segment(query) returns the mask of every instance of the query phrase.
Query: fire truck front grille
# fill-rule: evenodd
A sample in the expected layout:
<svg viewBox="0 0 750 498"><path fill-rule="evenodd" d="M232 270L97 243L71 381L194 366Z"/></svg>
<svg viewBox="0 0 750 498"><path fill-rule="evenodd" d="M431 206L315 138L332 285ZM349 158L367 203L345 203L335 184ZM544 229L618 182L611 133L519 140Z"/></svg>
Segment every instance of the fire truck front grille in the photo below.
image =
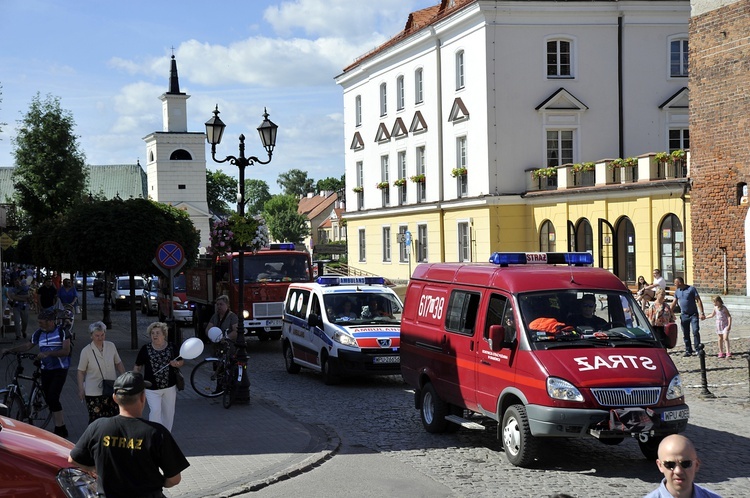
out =
<svg viewBox="0 0 750 498"><path fill-rule="evenodd" d="M591 390L598 403L603 406L649 406L657 403L660 397L661 387L649 387L647 388L599 388Z"/></svg>
<svg viewBox="0 0 750 498"><path fill-rule="evenodd" d="M263 303L253 303L253 318L257 319L266 318L276 318L281 317L283 310L283 302L267 302Z"/></svg>

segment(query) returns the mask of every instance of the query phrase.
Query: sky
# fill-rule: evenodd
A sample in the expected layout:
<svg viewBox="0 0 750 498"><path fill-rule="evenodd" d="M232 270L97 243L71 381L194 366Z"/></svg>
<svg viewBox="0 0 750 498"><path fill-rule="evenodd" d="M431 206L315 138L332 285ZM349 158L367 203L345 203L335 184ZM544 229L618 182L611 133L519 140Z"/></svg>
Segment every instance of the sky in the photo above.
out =
<svg viewBox="0 0 750 498"><path fill-rule="evenodd" d="M180 91L188 94L188 132L202 132L217 103L227 127L216 156L238 155L239 134L246 134L246 155L265 156L257 131L265 108L279 129L272 163L248 168L245 176L266 181L272 193L278 193L277 175L295 168L306 171L313 180L344 175L343 97L341 88L333 80L347 65L401 31L410 12L434 5L440 0L225 0L214 2L191 0L130 0L123 2L96 0L0 0L0 124L0 166L14 165L13 144L17 126L36 95L58 97L62 108L72 114L79 146L89 165L140 163L146 168L144 136L163 128L160 96L168 90L170 59L173 52L178 64ZM236 167L212 162L207 145L207 167L237 177Z"/></svg>

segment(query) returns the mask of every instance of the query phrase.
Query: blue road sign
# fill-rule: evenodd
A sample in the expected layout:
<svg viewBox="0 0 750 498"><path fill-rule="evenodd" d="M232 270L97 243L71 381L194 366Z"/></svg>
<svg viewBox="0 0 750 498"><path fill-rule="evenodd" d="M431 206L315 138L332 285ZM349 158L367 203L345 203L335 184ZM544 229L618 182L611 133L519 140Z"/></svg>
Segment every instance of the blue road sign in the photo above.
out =
<svg viewBox="0 0 750 498"><path fill-rule="evenodd" d="M176 242L168 241L162 243L158 248L156 254L156 259L159 265L166 269L173 269L184 264L185 254L181 245Z"/></svg>
<svg viewBox="0 0 750 498"><path fill-rule="evenodd" d="M406 231L405 234L405 244L406 246L410 246L412 241L412 236L410 231Z"/></svg>

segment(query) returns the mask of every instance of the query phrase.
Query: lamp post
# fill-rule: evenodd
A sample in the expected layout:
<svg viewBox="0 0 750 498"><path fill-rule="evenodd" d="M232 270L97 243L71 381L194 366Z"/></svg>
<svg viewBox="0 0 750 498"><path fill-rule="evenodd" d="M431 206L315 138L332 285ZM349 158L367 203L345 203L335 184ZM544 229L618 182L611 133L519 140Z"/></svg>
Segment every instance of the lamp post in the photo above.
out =
<svg viewBox="0 0 750 498"><path fill-rule="evenodd" d="M267 112L264 108L264 120L257 129L264 148L269 156L265 162L254 156L245 157L245 137L243 133L239 137L239 157L228 156L221 160L216 158L216 145L220 143L226 126L219 117L218 104L213 112L214 116L205 123L207 140L211 145L211 155L213 160L218 163L229 162L239 168L239 187L237 211L240 216L244 216L245 212L245 168L254 164L268 164L271 160L275 145L278 126L269 120ZM238 253L239 260L238 265L238 299L239 303L237 313L240 321L236 341L238 363L247 364L247 355L244 320L244 290L245 286L244 257L244 249L240 247ZM243 375L235 396L235 403L249 403L249 389L250 383L247 374L247 369L243 369Z"/></svg>

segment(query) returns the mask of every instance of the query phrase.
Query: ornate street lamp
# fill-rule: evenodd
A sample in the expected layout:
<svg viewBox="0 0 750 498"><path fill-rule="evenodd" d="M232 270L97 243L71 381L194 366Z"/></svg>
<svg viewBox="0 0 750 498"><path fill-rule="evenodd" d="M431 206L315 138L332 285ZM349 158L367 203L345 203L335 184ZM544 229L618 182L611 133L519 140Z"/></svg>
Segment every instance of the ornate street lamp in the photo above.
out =
<svg viewBox="0 0 750 498"><path fill-rule="evenodd" d="M213 112L214 116L205 123L207 140L211 145L211 155L213 160L218 163L229 162L239 168L239 189L237 211L240 216L244 216L245 198L245 167L255 164L268 164L271 160L275 145L278 126L269 120L267 112L264 108L264 120L257 129L264 148L269 156L265 162L254 156L245 157L245 137L243 133L239 137L239 157L228 156L221 160L216 159L216 145L220 143L226 126L219 117L218 104ZM244 251L241 246L238 251L239 260L238 264L239 282L238 296L239 306L237 312L240 321L236 340L237 354L237 362L247 365L247 354L245 333L244 300L245 277L244 266ZM243 375L240 383L237 387L235 402L240 403L249 403L249 389L250 383L247 374L247 369L243 369Z"/></svg>

